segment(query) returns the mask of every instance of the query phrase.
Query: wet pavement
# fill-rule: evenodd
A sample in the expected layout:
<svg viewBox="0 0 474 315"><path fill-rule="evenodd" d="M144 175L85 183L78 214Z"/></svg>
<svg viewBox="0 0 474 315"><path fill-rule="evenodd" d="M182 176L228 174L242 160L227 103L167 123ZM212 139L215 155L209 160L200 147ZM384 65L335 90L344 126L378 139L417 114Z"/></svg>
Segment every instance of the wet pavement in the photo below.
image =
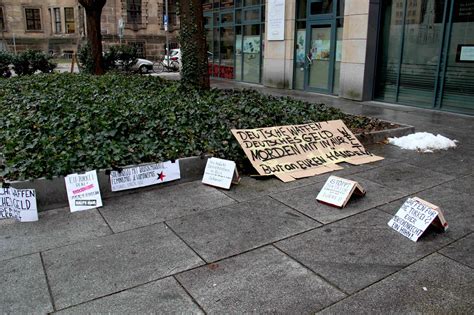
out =
<svg viewBox="0 0 474 315"><path fill-rule="evenodd" d="M254 88L276 95L288 95L313 102L324 102L354 114L362 114L415 126L416 130L437 133L459 141L458 148L429 154L407 151L388 145L372 145L367 147L386 160L359 166L344 165L344 169L333 174L358 181L367 191L366 197L352 200L341 210L315 202L315 197L329 175L322 175L287 183L274 179L262 180L246 177L229 191L204 186L199 181L164 187L105 200L103 208L70 214L68 207L40 213L40 221L33 223L0 222L0 313L46 313L55 312L71 314L96 313L286 313L302 314L320 312L329 314L362 313L474 313L473 159L474 145L471 139L474 129L474 117L371 102L355 102L316 94L274 89L222 81L213 81L213 86ZM409 196L418 196L441 207L450 226L446 233L428 232L415 243L388 227L387 222Z"/></svg>

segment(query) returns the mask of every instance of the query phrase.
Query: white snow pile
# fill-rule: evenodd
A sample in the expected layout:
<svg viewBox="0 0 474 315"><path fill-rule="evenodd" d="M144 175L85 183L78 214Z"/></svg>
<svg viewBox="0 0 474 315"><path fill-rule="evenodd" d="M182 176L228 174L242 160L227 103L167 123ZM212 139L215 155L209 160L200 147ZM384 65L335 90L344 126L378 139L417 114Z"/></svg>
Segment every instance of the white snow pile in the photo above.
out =
<svg viewBox="0 0 474 315"><path fill-rule="evenodd" d="M435 150L445 150L456 147L457 140L452 140L443 136L439 134L436 136L430 133L424 132L418 132L413 134L412 134L398 138L388 138L389 143L397 146L403 149L412 150L417 150L423 152L432 152Z"/></svg>

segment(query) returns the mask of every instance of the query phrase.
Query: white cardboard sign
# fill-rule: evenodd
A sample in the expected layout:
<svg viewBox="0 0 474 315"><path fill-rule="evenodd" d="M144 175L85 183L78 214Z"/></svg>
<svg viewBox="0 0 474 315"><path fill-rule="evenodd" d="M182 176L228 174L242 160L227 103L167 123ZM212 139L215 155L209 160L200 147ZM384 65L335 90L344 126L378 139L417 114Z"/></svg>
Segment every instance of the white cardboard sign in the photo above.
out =
<svg viewBox="0 0 474 315"><path fill-rule="evenodd" d="M284 40L285 20L285 0L268 0L268 22L267 26L268 28L267 32L268 36L267 38L269 41L276 40Z"/></svg>
<svg viewBox="0 0 474 315"><path fill-rule="evenodd" d="M69 204L71 212L87 210L103 206L98 181L97 172L94 170L81 174L72 174L65 177L65 181Z"/></svg>
<svg viewBox="0 0 474 315"><path fill-rule="evenodd" d="M6 219L13 218L18 221L23 222L29 222L38 221L37 205L36 200L36 194L34 189L16 189L11 187L9 188L0 188L0 219Z"/></svg>
<svg viewBox="0 0 474 315"><path fill-rule="evenodd" d="M353 193L360 195L364 195L365 191L357 182L339 177L335 176L330 176L319 193L316 199L321 202L341 208L345 206Z"/></svg>
<svg viewBox="0 0 474 315"><path fill-rule="evenodd" d="M159 163L147 164L134 167L126 168L119 172L113 170L110 174L111 191L120 191L153 185L180 179L180 174L179 159L174 163L170 161Z"/></svg>
<svg viewBox="0 0 474 315"><path fill-rule="evenodd" d="M231 184L236 170L236 165L234 161L216 158L209 158L206 165L205 171L203 176L202 183L226 189L230 189Z"/></svg>
<svg viewBox="0 0 474 315"><path fill-rule="evenodd" d="M416 242L426 229L438 215L437 207L419 198L416 197L412 198L408 198L395 215L387 224L396 231L413 241ZM447 223L443 225L443 229L447 227ZM444 220L441 214L440 219Z"/></svg>

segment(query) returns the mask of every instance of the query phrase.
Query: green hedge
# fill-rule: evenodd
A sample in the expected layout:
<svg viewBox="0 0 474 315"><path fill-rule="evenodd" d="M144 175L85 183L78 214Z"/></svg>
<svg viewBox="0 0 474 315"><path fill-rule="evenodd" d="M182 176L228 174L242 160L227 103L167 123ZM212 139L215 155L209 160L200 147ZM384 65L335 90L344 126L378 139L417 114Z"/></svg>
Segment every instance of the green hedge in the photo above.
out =
<svg viewBox="0 0 474 315"><path fill-rule="evenodd" d="M320 104L316 105L288 98L276 98L248 90L240 92L214 90L203 92L182 89L178 82L166 81L153 77L111 75L95 76L68 74L55 74L18 77L0 81L0 145L2 174L7 180L49 177L93 169L103 169L153 161L161 161L209 153L219 157L235 160L241 167L247 163L244 153L230 132L231 128L251 128L340 119L344 119L350 128L358 128L367 124L370 120L345 115L339 110Z"/></svg>

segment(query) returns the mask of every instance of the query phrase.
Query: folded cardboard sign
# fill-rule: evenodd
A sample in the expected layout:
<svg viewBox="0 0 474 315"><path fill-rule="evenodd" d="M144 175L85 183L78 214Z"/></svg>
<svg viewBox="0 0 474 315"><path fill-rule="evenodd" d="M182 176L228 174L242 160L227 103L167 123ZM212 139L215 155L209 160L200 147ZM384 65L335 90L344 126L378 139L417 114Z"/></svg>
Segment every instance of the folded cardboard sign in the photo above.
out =
<svg viewBox="0 0 474 315"><path fill-rule="evenodd" d="M330 176L316 198L319 202L327 204L333 206L341 208L345 207L347 203L353 194L360 196L364 196L366 192L365 191L360 184L354 181L335 176Z"/></svg>
<svg viewBox="0 0 474 315"><path fill-rule="evenodd" d="M416 242L429 226L432 225L444 231L448 228L448 224L440 208L437 206L417 197L408 198L395 215L388 223L389 226L401 234L413 241Z"/></svg>
<svg viewBox="0 0 474 315"><path fill-rule="evenodd" d="M305 177L321 174L335 170L342 169L337 163L346 162L356 165L368 163L384 159L368 152L341 120L323 122L252 129L235 129L231 130L255 169L261 175L274 175L285 182Z"/></svg>

